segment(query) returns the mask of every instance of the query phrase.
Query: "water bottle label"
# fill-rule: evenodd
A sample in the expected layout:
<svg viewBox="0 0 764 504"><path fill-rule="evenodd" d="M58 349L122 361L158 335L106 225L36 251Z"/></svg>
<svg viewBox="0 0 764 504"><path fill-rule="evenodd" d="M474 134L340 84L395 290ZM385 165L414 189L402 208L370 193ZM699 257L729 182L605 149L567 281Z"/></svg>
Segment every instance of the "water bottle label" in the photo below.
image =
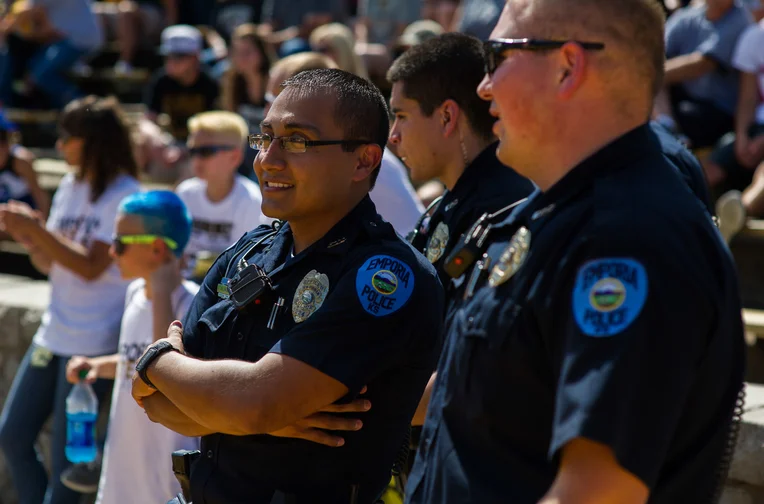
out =
<svg viewBox="0 0 764 504"><path fill-rule="evenodd" d="M90 418L86 419L68 419L67 438L67 446L72 448L85 447L92 447L95 443L95 418Z"/></svg>

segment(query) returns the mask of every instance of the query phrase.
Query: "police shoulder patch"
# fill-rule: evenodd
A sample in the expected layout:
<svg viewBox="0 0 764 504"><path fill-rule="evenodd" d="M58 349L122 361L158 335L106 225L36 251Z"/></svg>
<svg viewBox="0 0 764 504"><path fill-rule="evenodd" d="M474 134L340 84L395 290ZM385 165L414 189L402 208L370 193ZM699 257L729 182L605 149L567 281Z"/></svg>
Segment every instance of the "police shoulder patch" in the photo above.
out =
<svg viewBox="0 0 764 504"><path fill-rule="evenodd" d="M379 317L391 314L403 307L409 299L413 291L415 281L413 271L405 262L387 255L377 255L370 258L358 269L356 279L356 289L359 300L364 310L372 315Z"/></svg>
<svg viewBox="0 0 764 504"><path fill-rule="evenodd" d="M647 298L648 282L646 271L640 262L629 258L604 258L587 262L579 268L573 292L573 312L576 323L584 334L594 337L609 337L618 334L634 322L639 315Z"/></svg>

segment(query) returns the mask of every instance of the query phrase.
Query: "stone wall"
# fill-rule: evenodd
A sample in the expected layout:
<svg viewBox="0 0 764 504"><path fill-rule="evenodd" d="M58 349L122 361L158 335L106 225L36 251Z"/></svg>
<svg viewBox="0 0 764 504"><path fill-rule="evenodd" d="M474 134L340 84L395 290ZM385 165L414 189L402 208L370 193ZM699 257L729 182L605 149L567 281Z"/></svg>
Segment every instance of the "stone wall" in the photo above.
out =
<svg viewBox="0 0 764 504"><path fill-rule="evenodd" d="M48 301L49 293L47 285L43 282L36 282L0 276L0 409L4 403L19 365L40 322L40 318ZM0 504L15 504L17 500L2 454L0 454ZM48 426L40 437L41 448L45 454L48 446Z"/></svg>

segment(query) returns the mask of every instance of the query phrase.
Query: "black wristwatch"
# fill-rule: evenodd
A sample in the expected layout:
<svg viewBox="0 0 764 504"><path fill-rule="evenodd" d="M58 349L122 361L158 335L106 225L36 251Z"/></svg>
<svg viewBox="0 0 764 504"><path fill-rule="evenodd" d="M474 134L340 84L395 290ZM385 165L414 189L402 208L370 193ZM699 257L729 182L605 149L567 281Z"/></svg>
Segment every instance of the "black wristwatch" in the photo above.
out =
<svg viewBox="0 0 764 504"><path fill-rule="evenodd" d="M170 351L178 351L169 341L161 341L148 347L147 351L143 355L136 364L135 369L141 379L151 388L157 389L147 376L147 370L151 363L161 355Z"/></svg>

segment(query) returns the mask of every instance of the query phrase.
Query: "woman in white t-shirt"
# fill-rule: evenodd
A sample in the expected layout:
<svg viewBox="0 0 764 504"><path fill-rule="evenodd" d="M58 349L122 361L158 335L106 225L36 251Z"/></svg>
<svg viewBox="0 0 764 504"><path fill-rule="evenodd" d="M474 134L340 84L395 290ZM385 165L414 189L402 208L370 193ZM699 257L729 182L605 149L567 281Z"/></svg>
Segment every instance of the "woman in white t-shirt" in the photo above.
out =
<svg viewBox="0 0 764 504"><path fill-rule="evenodd" d="M21 502L36 502L64 504L79 502L80 494L64 487L59 476L69 464L65 457L66 429L65 400L71 388L65 377L67 359L73 355L96 356L114 353L117 349L120 324L127 285L112 262L109 252L118 206L123 198L140 190L129 130L116 100L87 97L70 103L63 111L60 120L57 147L74 170L63 178L54 197L49 218L44 222L39 214L23 203L13 203L0 207L0 226L27 247L34 265L49 276L52 299L31 345L18 370L0 418L0 445ZM35 451L35 441L44 423L53 414L50 478ZM100 380L93 385L100 400L110 388L111 382Z"/></svg>

